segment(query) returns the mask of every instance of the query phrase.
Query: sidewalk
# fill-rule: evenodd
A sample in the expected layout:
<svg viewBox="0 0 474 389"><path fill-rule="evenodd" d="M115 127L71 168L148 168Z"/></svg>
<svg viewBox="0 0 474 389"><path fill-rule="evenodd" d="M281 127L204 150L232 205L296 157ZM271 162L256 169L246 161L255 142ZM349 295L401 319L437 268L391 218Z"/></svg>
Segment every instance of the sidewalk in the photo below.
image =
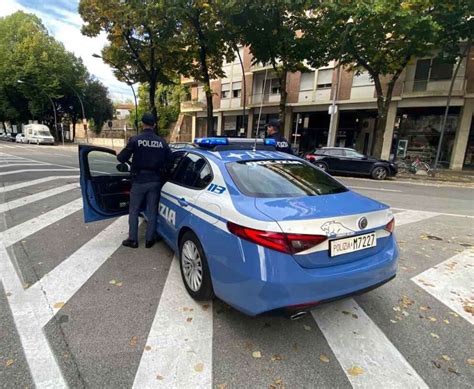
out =
<svg viewBox="0 0 474 389"><path fill-rule="evenodd" d="M427 183L431 184L442 183L455 183L461 186L470 187L474 187L474 170L453 171L445 169L442 169L437 171L434 177L422 174L400 173L392 180L397 181L413 181Z"/></svg>

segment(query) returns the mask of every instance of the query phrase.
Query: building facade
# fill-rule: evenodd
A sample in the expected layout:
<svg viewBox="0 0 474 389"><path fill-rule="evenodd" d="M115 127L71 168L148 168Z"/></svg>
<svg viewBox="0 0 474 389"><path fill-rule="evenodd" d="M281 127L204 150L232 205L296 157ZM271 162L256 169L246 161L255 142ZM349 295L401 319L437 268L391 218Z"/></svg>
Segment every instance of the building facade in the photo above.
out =
<svg viewBox="0 0 474 389"><path fill-rule="evenodd" d="M453 79L455 64L445 64L433 57L419 58L411 62L404 71L395 85L392 102L389 109L383 145L382 158L419 158L434 161L441 134L441 130L449 89L453 81L450 106L441 147L440 161L443 166L456 170L474 167L474 128L472 119L474 108L474 47L462 60L457 74ZM365 154L372 154L374 130L376 126L377 112L375 87L368 74L341 69L337 80L336 64L332 62L328 66L303 73L289 73L287 80L286 120L284 133L298 151L309 151L327 144L330 122L329 109L336 89L336 130L334 142L336 146L351 147ZM280 84L271 67L253 65L249 48L241 48L242 65L237 56L233 63L225 63L223 69L227 77L211 81L213 93L215 133L219 135L253 137L262 135L264 123L273 118L278 118L280 98ZM182 116L174 140L191 141L195 136L205 136L206 120L206 99L202 86L190 79L182 79L182 83L190 88L188 98L181 105Z"/></svg>

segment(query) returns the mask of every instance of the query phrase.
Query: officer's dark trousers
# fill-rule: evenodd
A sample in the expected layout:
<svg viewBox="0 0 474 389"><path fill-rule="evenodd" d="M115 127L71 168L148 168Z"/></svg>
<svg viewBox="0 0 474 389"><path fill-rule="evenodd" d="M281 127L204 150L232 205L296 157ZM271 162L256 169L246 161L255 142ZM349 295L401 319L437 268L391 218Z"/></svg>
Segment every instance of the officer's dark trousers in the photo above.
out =
<svg viewBox="0 0 474 389"><path fill-rule="evenodd" d="M138 241L138 219L140 208L145 201L146 209L146 214L148 221L146 235L146 241L151 241L155 234L156 228L158 204L161 184L158 182L150 182L148 183L133 183L130 194L129 215L129 239L136 241Z"/></svg>

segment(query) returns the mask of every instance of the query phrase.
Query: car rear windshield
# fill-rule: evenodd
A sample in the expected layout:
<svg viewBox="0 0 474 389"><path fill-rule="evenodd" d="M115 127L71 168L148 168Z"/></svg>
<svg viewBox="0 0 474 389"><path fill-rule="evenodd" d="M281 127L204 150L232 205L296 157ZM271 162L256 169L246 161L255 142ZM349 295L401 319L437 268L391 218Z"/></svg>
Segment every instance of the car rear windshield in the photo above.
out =
<svg viewBox="0 0 474 389"><path fill-rule="evenodd" d="M259 161L244 161L234 162L227 164L227 168L233 180L241 192L246 195L254 197L264 197L269 198L290 197L313 196L339 193L347 191L347 188L317 168L303 162L292 160L261 160Z"/></svg>

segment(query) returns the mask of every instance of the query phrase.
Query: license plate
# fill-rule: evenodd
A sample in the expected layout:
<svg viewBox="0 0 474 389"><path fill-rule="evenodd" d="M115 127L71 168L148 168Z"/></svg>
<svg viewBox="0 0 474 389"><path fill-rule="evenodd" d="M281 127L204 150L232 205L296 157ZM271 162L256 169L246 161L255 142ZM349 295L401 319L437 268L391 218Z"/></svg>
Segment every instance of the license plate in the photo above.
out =
<svg viewBox="0 0 474 389"><path fill-rule="evenodd" d="M376 246L376 233L371 233L353 237L334 240L330 242L330 256L332 257L344 254L371 248Z"/></svg>

